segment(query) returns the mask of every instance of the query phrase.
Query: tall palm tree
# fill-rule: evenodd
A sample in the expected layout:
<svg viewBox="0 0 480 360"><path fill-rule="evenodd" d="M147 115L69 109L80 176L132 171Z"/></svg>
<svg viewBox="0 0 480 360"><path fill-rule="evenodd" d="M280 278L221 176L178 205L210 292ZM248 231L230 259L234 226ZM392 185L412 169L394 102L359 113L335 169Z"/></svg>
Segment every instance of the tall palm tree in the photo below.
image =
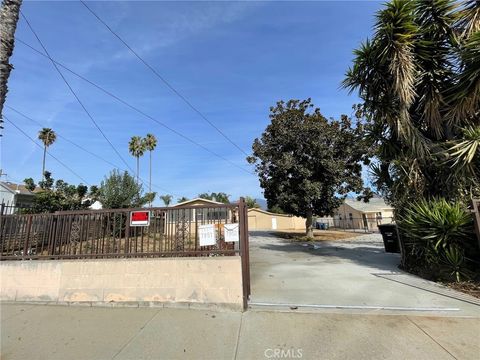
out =
<svg viewBox="0 0 480 360"><path fill-rule="evenodd" d="M152 151L156 148L157 144L157 140L155 136L154 135L149 133L150 134L147 134L144 140L146 150L150 151L149 152L149 190L150 194L152 192L151 188L152 180L151 182L152 176Z"/></svg>
<svg viewBox="0 0 480 360"><path fill-rule="evenodd" d="M347 72L343 85L351 91L357 91L362 100L361 111L365 116L372 141L376 148L378 161L372 170L378 182L377 187L385 189L385 195L400 206L419 196L444 196L452 199L456 196L471 196L480 192L480 166L472 176L457 176L453 168L460 164L471 168L478 165L478 156L474 156L480 143L480 39L480 1L431 0L427 1L391 0L377 13L373 37L362 44L354 53L355 57L353 65Z"/></svg>
<svg viewBox="0 0 480 360"><path fill-rule="evenodd" d="M47 148L53 144L56 140L56 135L54 131L52 129L48 128L44 128L38 132L38 139L42 141L44 145L43 159L42 166L42 180L44 180L45 176L45 168L46 154Z"/></svg>
<svg viewBox="0 0 480 360"><path fill-rule="evenodd" d="M145 141L139 136L132 136L132 137L129 143L129 151L131 155L135 157L137 161L137 186L139 183L139 158L144 155L145 149Z"/></svg>
<svg viewBox="0 0 480 360"><path fill-rule="evenodd" d="M171 202L172 198L173 198L172 195L167 195L169 194L160 196L160 198L161 198L165 205L166 206L168 207Z"/></svg>
<svg viewBox="0 0 480 360"><path fill-rule="evenodd" d="M13 53L14 45L14 37L19 17L20 7L22 3L22 0L3 0L0 10L0 90L0 129L3 122L3 110L4 104L8 90L7 83L10 73L13 67L9 62L9 59Z"/></svg>

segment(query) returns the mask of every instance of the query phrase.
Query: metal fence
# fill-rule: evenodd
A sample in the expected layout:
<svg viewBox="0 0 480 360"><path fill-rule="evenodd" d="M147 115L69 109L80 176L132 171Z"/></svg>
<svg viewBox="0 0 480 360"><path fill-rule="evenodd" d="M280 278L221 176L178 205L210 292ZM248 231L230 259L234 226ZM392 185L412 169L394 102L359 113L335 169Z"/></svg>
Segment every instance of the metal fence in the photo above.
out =
<svg viewBox="0 0 480 360"><path fill-rule="evenodd" d="M7 215L22 214L30 212L31 208L32 208L31 205L24 205L26 204L20 205L8 202L5 203L1 202L0 207L0 215Z"/></svg>
<svg viewBox="0 0 480 360"><path fill-rule="evenodd" d="M235 255L240 252L239 242L224 242L224 224L245 222L246 211L244 201L240 201L239 205L228 205L196 206L137 209L94 210L59 212L52 214L18 214L0 213L0 260L90 258L149 257ZM198 227L205 224L215 224L216 245L200 246ZM150 225L143 227L130 227L130 213L134 210L150 210ZM248 242L247 225L240 227L240 241Z"/></svg>
<svg viewBox="0 0 480 360"><path fill-rule="evenodd" d="M317 229L326 230L328 229L333 230L349 231L354 232L377 233L379 232L379 225L392 223L394 221L393 217L349 217L345 218L334 218L318 219L314 225Z"/></svg>

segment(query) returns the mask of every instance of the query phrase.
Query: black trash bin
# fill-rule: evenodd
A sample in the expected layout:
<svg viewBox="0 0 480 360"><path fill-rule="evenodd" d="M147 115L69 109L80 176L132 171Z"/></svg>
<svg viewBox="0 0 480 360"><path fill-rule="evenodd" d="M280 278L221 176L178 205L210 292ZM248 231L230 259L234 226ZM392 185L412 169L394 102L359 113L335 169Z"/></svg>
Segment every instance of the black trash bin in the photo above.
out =
<svg viewBox="0 0 480 360"><path fill-rule="evenodd" d="M397 226L394 224L383 224L378 226L383 239L385 250L388 253L400 253L399 239L398 237Z"/></svg>

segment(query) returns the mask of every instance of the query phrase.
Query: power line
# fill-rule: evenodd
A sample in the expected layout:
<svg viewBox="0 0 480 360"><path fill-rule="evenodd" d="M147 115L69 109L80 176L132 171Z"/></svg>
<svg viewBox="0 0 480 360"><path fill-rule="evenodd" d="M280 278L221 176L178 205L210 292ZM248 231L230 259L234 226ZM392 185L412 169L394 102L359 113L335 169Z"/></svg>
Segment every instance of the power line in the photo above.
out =
<svg viewBox="0 0 480 360"><path fill-rule="evenodd" d="M107 90L101 86L81 75L69 68L63 64L49 57L49 59L59 66L86 82L93 86L107 95L113 98L119 102L145 117L154 122L165 128L171 132L191 143L201 148L214 156L219 158L233 166L238 168L243 171L251 175L255 175L254 173L236 164L230 160L215 152L206 147L180 132L172 128L164 123L149 115L140 109L124 100L118 96ZM48 58L45 54L44 54L39 50L17 37L16 36L16 41L26 46L39 55Z"/></svg>
<svg viewBox="0 0 480 360"><path fill-rule="evenodd" d="M250 156L246 152L229 137L219 128L212 122L199 110L183 95L177 90L152 66L137 53L132 47L109 26L106 22L87 5L84 1L80 0L80 1L97 20L101 23L117 38L128 48L130 52L131 52L156 76L176 95L189 107L200 116L200 118L204 120L228 141L246 156Z"/></svg>
<svg viewBox="0 0 480 360"><path fill-rule="evenodd" d="M56 131L57 136L68 142L73 145L85 152L93 156L118 169L125 170L121 167L115 164L93 152L74 142L57 132ZM32 118L12 107L8 105L4 105L9 109L15 112L25 118L31 121L39 126L43 127L44 125L38 121ZM152 187L154 187L160 190L172 193L174 195L176 195L168 190L157 185L152 183ZM141 178L140 179L143 184L147 183Z"/></svg>
<svg viewBox="0 0 480 360"><path fill-rule="evenodd" d="M47 154L59 163L77 177L83 182L87 185L91 186L88 182L77 173L73 170L67 165L60 160L49 152L50 151L46 151ZM6 116L3 116L6 121L12 125L20 132L31 141L36 145L42 149L44 148L39 144L31 137L24 131L13 122L9 120Z"/></svg>
<svg viewBox="0 0 480 360"><path fill-rule="evenodd" d="M61 134L57 132L56 131L56 135L66 141L85 152L107 163L115 168L119 168L120 169L121 167L100 156L97 154L72 141L67 138ZM39 126L44 127L44 124L43 124L36 120L28 116L14 108L8 105L5 105L5 107L27 119L36 124Z"/></svg>
<svg viewBox="0 0 480 360"><path fill-rule="evenodd" d="M108 143L110 146L126 166L134 173L132 169L109 139L102 130L92 116L71 86L63 74L60 70L55 62L51 57L48 51L31 25L25 15L21 12L22 17L26 22L28 26L43 49L46 55L52 63L55 69L59 74L71 92L85 112L97 129Z"/></svg>

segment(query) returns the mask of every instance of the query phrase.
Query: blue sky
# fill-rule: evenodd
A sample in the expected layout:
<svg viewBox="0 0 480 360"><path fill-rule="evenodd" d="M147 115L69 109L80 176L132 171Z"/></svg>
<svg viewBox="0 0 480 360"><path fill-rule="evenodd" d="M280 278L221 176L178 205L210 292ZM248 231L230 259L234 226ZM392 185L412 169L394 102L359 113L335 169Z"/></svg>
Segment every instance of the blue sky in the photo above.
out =
<svg viewBox="0 0 480 360"><path fill-rule="evenodd" d="M351 114L351 106L359 100L339 87L343 76L353 57L352 50L371 33L375 14L381 3L368 1L266 2L157 2L88 2L89 6L100 16L201 112L249 154L254 138L260 136L268 123L269 107L279 100L311 98L326 117L339 117L341 113ZM153 155L153 181L156 192L190 197L206 191L225 192L235 199L242 195L262 197L257 177L248 173L252 168L246 163L244 155L205 122L162 83L142 64L78 2L25 2L22 9L53 58L136 106L146 113L247 170L242 170L194 145L123 105L65 71L65 76L102 129L131 167L135 169L135 159L128 154L128 140L134 135L156 134L159 144ZM16 109L122 168L126 167L91 122L47 59L37 55L18 41L11 61L15 68L11 74L6 105ZM1 165L11 182L31 177L38 180L41 173L42 151L7 122L2 140ZM113 166L83 152L60 137L50 149L52 154L67 164L90 184L98 184ZM82 181L51 158L47 158L47 168L55 177L77 185ZM39 126L6 108L3 113L32 137L36 138ZM39 45L22 18L17 29L17 37L38 49ZM141 177L148 180L148 156L141 158Z"/></svg>

